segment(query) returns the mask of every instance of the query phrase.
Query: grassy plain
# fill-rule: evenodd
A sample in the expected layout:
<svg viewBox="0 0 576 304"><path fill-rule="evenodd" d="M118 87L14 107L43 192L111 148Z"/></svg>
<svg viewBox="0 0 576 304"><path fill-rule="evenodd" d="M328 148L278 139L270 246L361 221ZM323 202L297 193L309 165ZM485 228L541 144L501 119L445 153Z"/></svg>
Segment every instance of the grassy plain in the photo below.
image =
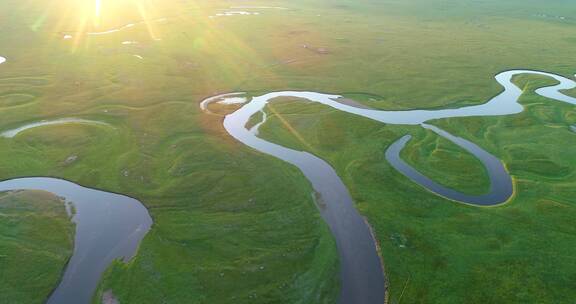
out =
<svg viewBox="0 0 576 304"><path fill-rule="evenodd" d="M104 1L101 20L96 24L91 1L8 0L0 2L0 54L9 60L0 67L0 130L37 120L71 116L107 121L116 128L72 125L31 129L12 139L0 139L0 178L46 174L137 197L149 208L155 223L132 263L114 265L107 273L95 301L108 288L124 303L333 303L338 291L336 248L310 197L311 187L295 168L251 150L229 138L221 125L222 117L201 113L197 104L204 96L233 91L309 90L338 93L371 93L363 101L375 107L390 109L435 108L483 102L500 90L492 75L510 68L540 69L572 76L574 69L576 9L571 1L450 1L446 0L376 1L191 1ZM306 140L305 148L327 159L337 169L354 196L358 206L376 230L385 259L392 303L560 302L573 297L574 255L568 250L574 247L573 228L565 225L574 212L572 193L574 153L565 144L544 154L532 136L540 135L560 144L575 135L533 119L518 128L508 127L529 114L493 119L450 120L438 123L452 132L473 140L503 159L518 182L518 197L505 207L487 209L463 206L432 196L391 169L384 159L383 150L406 131L416 136L403 156L415 166L446 184L471 192L481 192L486 186L483 170L473 158L419 128L386 126L314 106L279 104L279 113L295 113L286 116ZM296 147L303 145L273 119L263 129L268 138ZM287 7L283 9L245 9L261 15L208 18L223 9L243 5ZM84 35L88 31L100 31L143 20L168 19L136 25L107 35ZM560 106L555 117L576 120L572 109ZM458 160L458 167L443 167L448 159ZM71 154L79 157L72 163L64 162ZM503 152L518 141L515 152Z"/></svg>

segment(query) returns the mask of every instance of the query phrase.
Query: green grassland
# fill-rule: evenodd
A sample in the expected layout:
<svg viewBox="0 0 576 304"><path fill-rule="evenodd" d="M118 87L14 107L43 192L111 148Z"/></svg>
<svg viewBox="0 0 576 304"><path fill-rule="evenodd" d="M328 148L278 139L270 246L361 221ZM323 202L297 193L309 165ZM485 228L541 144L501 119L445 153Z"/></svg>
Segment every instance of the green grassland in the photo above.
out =
<svg viewBox="0 0 576 304"><path fill-rule="evenodd" d="M122 303L333 303L338 293L338 262L334 243L314 204L310 186L298 170L276 159L253 151L230 138L221 126L222 116L201 113L197 103L206 96L231 91L265 92L284 89L344 93L378 108L397 109L450 107L483 102L500 90L492 75L510 68L540 69L565 75L574 73L576 8L571 1L449 1L443 0L375 1L316 0L235 2L227 1L113 1L104 6L99 27L90 18L91 1L8 0L0 2L0 54L9 60L0 67L0 131L41 119L76 117L106 121L114 127L82 125L53 126L27 130L13 139L0 138L0 178L37 175L59 176L88 186L135 196L149 208L154 224L134 260L127 264L115 263L108 271L94 300L110 288ZM359 208L373 226L383 253L392 303L528 303L561 303L574 297L574 230L567 222L573 217L574 149L567 144L575 137L566 124L576 122L575 109L527 95L524 102L533 104L528 112L511 117L452 120L434 122L453 133L472 140L504 160L517 182L517 194L511 203L499 208L477 208L446 201L427 192L392 169L384 160L384 149L406 132L415 135L402 156L417 168L447 185L476 194L487 189L486 173L476 159L418 127L387 126L314 105L278 103L273 106L300 136L296 137L274 116L262 129L265 138L315 153L331 163L346 183ZM262 10L259 16L207 17L233 5L280 6L289 10ZM140 20L167 17L166 22L152 22L107 35L87 36L76 32L105 30ZM60 270L52 268L37 266L57 278ZM12 276L22 287L30 283L27 278ZM545 151L536 139L551 143ZM138 45L123 45L122 41L138 41ZM70 164L65 160L74 154L78 158ZM64 41L64 33L74 36ZM313 51L325 47L327 53Z"/></svg>
<svg viewBox="0 0 576 304"><path fill-rule="evenodd" d="M74 226L67 215L62 201L50 194L44 192L30 191L15 192L5 193L0 197L0 294L1 292L0 303L7 304L14 304L43 303L58 283L65 266L72 252L72 245L74 237Z"/></svg>
<svg viewBox="0 0 576 304"><path fill-rule="evenodd" d="M510 202L500 207L474 207L445 200L430 193L398 173L384 158L384 151L394 140L405 134L415 135L402 156L409 161L411 155L426 155L412 164L424 172L435 172L434 176L459 190L480 193L485 190L487 181L483 169L473 157L465 154L449 143L430 144L433 133L417 127L389 126L333 110L321 105L311 105L296 101L281 101L273 104L269 120L260 129L261 137L298 149L311 150L332 164L347 184L357 204L374 228L381 247L390 286L390 303L571 303L574 295L573 286L576 271L572 249L576 244L576 231L572 223L576 213L574 197L575 176L574 155L576 148L562 143L570 143L576 135L567 128L574 118L575 108L529 93L522 100L527 112L513 116L440 120L433 123L455 134L472 140L501 158L507 166L516 183L516 194ZM527 92L550 83L523 77L517 83L526 84ZM475 178L478 188L472 188Z"/></svg>

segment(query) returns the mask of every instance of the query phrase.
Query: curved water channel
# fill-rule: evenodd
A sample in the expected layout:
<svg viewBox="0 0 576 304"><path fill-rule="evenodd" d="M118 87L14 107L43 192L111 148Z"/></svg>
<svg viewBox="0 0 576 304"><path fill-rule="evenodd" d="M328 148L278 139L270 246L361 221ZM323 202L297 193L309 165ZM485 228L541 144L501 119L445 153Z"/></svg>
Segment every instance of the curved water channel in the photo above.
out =
<svg viewBox="0 0 576 304"><path fill-rule="evenodd" d="M0 181L0 191L38 190L49 192L60 197L65 200L65 206L75 225L74 247L72 255L66 266L62 279L47 300L47 304L77 304L90 303L103 273L114 260L120 259L126 262L134 256L141 241L149 230L152 224L152 220L147 210L142 203L135 199L124 195L88 188L62 179L46 177L26 177ZM109 125L103 122L76 118L62 118L31 123L0 133L0 137L11 138L28 129L51 125L76 123L85 124ZM6 61L5 57L0 57L0 65Z"/></svg>
<svg viewBox="0 0 576 304"><path fill-rule="evenodd" d="M323 201L320 211L335 238L340 259L342 288L338 303L383 303L385 298L385 280L381 260L378 254L377 247L369 226L362 216L358 213L347 189L333 168L326 162L313 154L288 148L265 140L258 137L257 127L247 129L246 126L252 116L263 111L266 105L274 99L280 97L294 97L320 103L345 112L388 124L411 125L420 125L449 140L477 157L486 168L490 179L490 192L482 195L469 195L443 186L422 174L401 159L400 152L410 139L409 135L402 137L390 146L386 152L386 159L400 172L421 186L436 194L455 201L475 205L496 205L506 202L513 194L513 182L501 160L470 141L452 135L447 132L425 122L436 119L458 117L510 115L522 112L524 108L518 101L523 91L511 81L514 76L522 74L542 75L555 79L559 84L538 89L535 93L548 98L576 105L576 99L561 93L561 90L576 88L576 81L551 73L527 70L510 70L496 75L495 80L505 88L500 94L483 104L451 109L427 110L388 111L371 109L339 101L342 96L310 92L290 91L274 92L251 98L248 102L234 112L225 116L223 125L230 135L247 146L285 161L299 168L312 185ZM205 99L200 105L203 111L209 112L208 105L213 102L228 103L225 98L237 98L243 93L230 93ZM264 123L265 117L257 126Z"/></svg>
<svg viewBox="0 0 576 304"><path fill-rule="evenodd" d="M97 125L110 126L109 124L104 122L93 120L82 119L76 118L60 118L62 119L46 120L40 121L27 124L13 129L7 130L1 133L0 132L0 137L12 138L24 131L34 128L46 126L68 124L88 124Z"/></svg>
<svg viewBox="0 0 576 304"><path fill-rule="evenodd" d="M46 191L65 199L67 208L73 216L72 220L75 224L74 250L72 256L67 265L60 283L50 296L47 303L52 304L73 304L90 303L103 273L114 260L121 259L126 262L134 256L140 242L151 227L152 221L146 208L136 199L122 195L89 188L62 179L42 177L30 177L13 179L0 182L0 191L29 190L37 190Z"/></svg>

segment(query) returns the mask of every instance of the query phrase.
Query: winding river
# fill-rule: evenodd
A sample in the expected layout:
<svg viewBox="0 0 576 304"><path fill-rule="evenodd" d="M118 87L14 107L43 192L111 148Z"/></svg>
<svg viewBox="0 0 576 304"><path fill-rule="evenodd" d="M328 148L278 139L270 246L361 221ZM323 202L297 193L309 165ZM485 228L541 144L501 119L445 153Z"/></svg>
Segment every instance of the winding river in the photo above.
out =
<svg viewBox="0 0 576 304"><path fill-rule="evenodd" d="M382 304L385 299L385 280L383 266L370 226L354 207L354 203L346 187L333 168L324 160L308 152L291 149L265 140L258 137L258 129L266 120L264 109L268 103L278 97L288 97L301 98L326 105L338 110L388 124L419 125L452 142L477 157L486 168L490 181L490 192L480 195L470 195L445 187L422 174L401 159L400 153L410 139L410 135L402 136L386 150L386 158L396 170L431 192L448 199L463 203L485 206L502 204L510 198L513 192L513 183L505 167L498 158L468 140L454 136L443 130L426 122L436 119L457 117L511 115L524 111L518 101L523 91L511 82L513 77L522 74L531 74L549 77L556 80L559 84L538 89L536 93L547 98L576 105L576 98L562 94L562 90L576 88L576 81L555 74L526 70L513 70L500 73L494 78L505 90L484 104L451 109L429 110L389 111L377 110L342 102L341 96L311 92L287 91L270 93L248 99L237 111L225 116L223 124L229 134L242 143L260 152L274 156L299 168L312 185L322 203L319 210L335 238L340 259L341 285L340 303ZM28 189L47 191L65 198L68 206L74 206L73 220L76 224L74 253L66 268L62 281L49 298L48 303L89 303L103 272L114 259L129 260L135 253L139 243L150 228L152 221L146 209L139 201L123 195L87 188L62 179L37 177L14 179L0 182L0 191ZM243 102L242 93L231 93L209 98L201 102L201 108L209 113L208 105L213 102L232 104ZM39 122L4 132L0 135L9 138L26 129L58 123L101 123L71 118L52 122ZM262 121L249 129L245 128L251 117L262 112ZM5 57L0 57L0 65L6 61ZM225 98L234 98L227 102Z"/></svg>
<svg viewBox="0 0 576 304"><path fill-rule="evenodd" d="M42 177L30 177L13 179L0 182L0 191L29 190L37 190L46 191L65 199L67 207L73 215L72 219L75 224L74 252L67 265L61 282L48 299L47 304L73 304L90 303L103 273L114 260L121 259L126 262L134 256L140 242L151 227L152 221L146 208L136 199L122 195L89 188L62 179Z"/></svg>
<svg viewBox="0 0 576 304"><path fill-rule="evenodd" d="M47 300L47 304L79 304L90 303L104 272L111 264L115 260L129 261L135 254L141 241L149 230L152 224L152 220L147 210L142 203L133 198L123 195L85 187L66 180L48 177L26 177L0 181L0 191L38 190L49 192L60 197L65 200L65 205L75 224L74 249L71 257L67 264L60 283L54 290ZM33 128L61 124L91 124L111 126L104 122L75 118L52 119L31 123L0 133L7 140L16 136L21 132ZM0 64L6 62L5 57L0 57Z"/></svg>
<svg viewBox="0 0 576 304"><path fill-rule="evenodd" d="M313 154L288 148L259 138L257 130L265 121L266 117L254 127L247 130L246 126L252 116L263 111L267 104L278 97L290 97L303 99L323 104L338 110L388 124L409 125L420 125L447 139L477 157L486 168L490 181L490 190L487 194L477 195L469 195L443 186L422 174L401 159L400 153L410 139L410 134L400 138L387 149L386 158L394 168L421 186L435 194L457 202L481 206L491 206L505 203L513 193L513 182L504 165L498 158L468 140L454 136L443 130L425 122L436 119L458 117L511 115L522 112L524 108L518 101L523 91L511 81L514 76L524 74L540 75L552 78L559 84L538 89L536 93L547 98L576 105L576 98L562 94L561 90L576 88L576 81L555 74L529 70L510 70L496 75L495 80L505 88L502 92L484 104L451 109L392 111L377 110L342 102L342 96L311 92L291 91L273 92L251 98L244 105L234 112L225 116L223 124L230 136L256 150L287 162L299 168L320 196L323 203L320 212L335 238L340 259L342 288L338 303L351 303L382 304L385 298L385 281L382 263L369 225L357 211L347 189L333 168L326 162ZM227 104L225 98L237 98L244 93L229 93L224 95L209 97L200 103L200 107L206 112L210 113L209 104L215 102Z"/></svg>

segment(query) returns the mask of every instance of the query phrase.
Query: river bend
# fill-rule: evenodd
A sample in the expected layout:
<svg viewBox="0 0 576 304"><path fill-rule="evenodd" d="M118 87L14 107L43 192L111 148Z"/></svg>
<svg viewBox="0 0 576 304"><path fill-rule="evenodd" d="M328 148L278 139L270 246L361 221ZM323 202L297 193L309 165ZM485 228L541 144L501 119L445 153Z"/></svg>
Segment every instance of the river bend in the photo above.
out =
<svg viewBox="0 0 576 304"><path fill-rule="evenodd" d="M511 81L514 76L525 74L545 76L556 80L558 84L537 89L536 93L550 99L576 105L576 98L565 95L560 91L576 88L576 81L555 74L529 70L509 70L496 75L495 79L503 88L502 92L483 104L452 109L389 111L372 109L338 101L343 96L313 92L291 91L273 92L254 97L234 112L225 116L223 124L229 135L246 145L256 150L287 162L299 168L312 185L323 201L323 207L319 210L335 238L340 260L342 285L339 303L353 303L380 304L384 302L385 294L385 281L382 263L369 225L357 211L347 189L333 168L324 160L307 152L292 149L258 138L258 127L265 123L266 116L254 127L247 129L246 125L252 116L263 111L266 105L277 97L288 97L304 99L326 105L338 110L387 124L408 125L420 125L447 139L477 157L486 168L490 181L490 192L480 195L469 195L444 186L423 175L400 158L400 152L410 139L410 135L404 136L391 145L386 152L386 158L394 168L419 185L438 195L454 201L480 206L491 206L504 203L509 200L513 193L513 182L504 165L498 158L468 140L454 136L443 130L426 122L437 119L458 117L510 115L522 112L524 108L518 101L523 91ZM209 113L208 104L219 101L226 105L225 99L232 97L236 98L244 93L231 93L208 98L202 101L200 105L205 112Z"/></svg>

